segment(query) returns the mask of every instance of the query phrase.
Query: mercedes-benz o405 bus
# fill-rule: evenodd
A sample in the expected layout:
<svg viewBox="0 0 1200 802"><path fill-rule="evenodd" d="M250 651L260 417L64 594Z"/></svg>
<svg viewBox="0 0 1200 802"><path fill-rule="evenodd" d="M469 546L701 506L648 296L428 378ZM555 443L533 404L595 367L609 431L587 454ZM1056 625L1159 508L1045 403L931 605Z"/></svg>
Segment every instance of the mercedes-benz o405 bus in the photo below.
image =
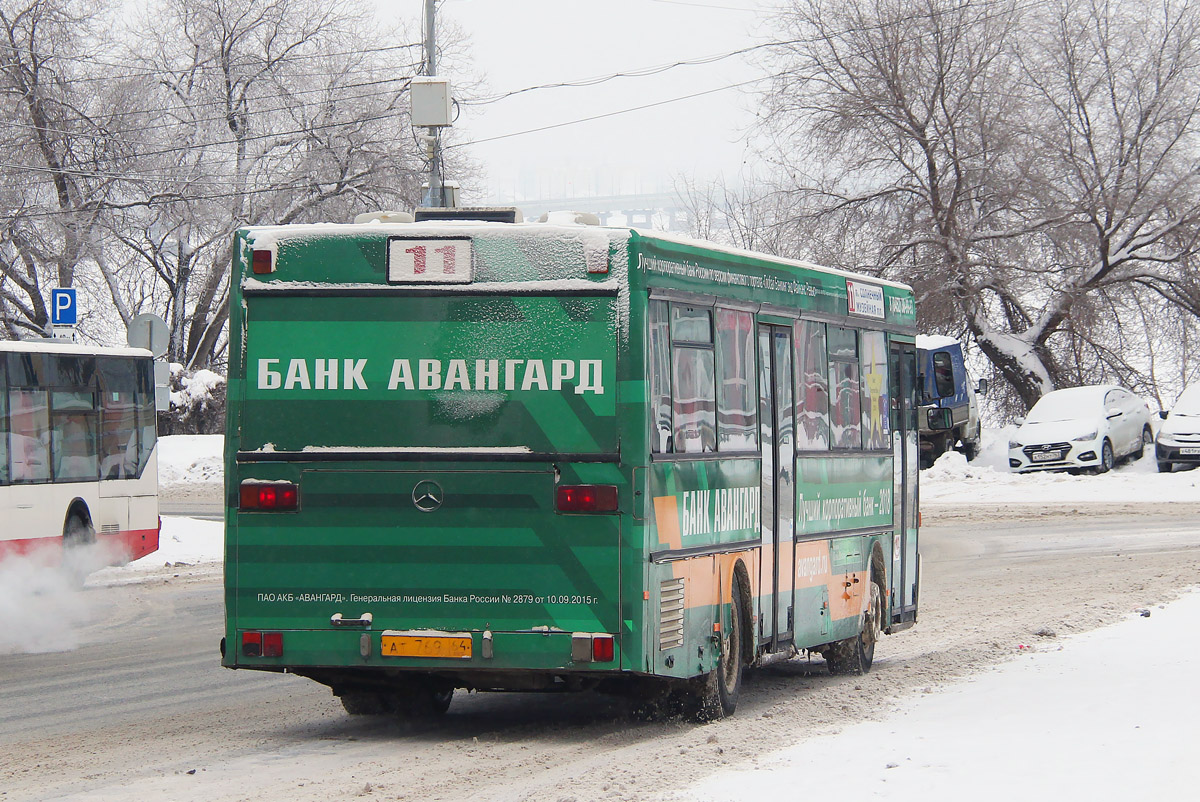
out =
<svg viewBox="0 0 1200 802"><path fill-rule="evenodd" d="M226 449L226 667L296 673L330 686L351 713L445 711L454 690L605 690L678 700L703 719L730 714L736 705L743 669L780 654L820 653L834 672L866 672L879 637L912 625L918 604L917 450L913 292L902 284L656 233L594 226L430 220L249 228L235 235Z"/></svg>

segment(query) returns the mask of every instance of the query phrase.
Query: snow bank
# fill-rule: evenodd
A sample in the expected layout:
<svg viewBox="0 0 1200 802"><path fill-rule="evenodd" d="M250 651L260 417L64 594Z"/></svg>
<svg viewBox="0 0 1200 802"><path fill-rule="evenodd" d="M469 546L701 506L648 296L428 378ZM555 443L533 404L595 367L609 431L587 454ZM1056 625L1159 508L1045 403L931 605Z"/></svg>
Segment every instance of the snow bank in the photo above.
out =
<svg viewBox="0 0 1200 802"><path fill-rule="evenodd" d="M1200 655L1200 641L1180 637L1200 615L1200 593L1192 591L1175 603L1150 609L1119 624L1060 641L1051 640L1013 660L941 692L913 698L882 721L856 725L836 735L811 739L717 774L687 790L661 798L680 801L791 799L799 788L836 789L838 796L850 799L886 799L892 802L944 800L1002 801L1017 799L1116 800L1191 798L1194 793L1195 722L1200 713L1200 687L1192 676Z"/></svg>
<svg viewBox="0 0 1200 802"><path fill-rule="evenodd" d="M223 435L170 435L159 438L159 487L168 487L181 484L210 483L220 484L223 480Z"/></svg>
<svg viewBox="0 0 1200 802"><path fill-rule="evenodd" d="M920 495L922 504L994 504L1025 503L1067 504L1083 502L1128 503L1136 502L1161 503L1175 501L1200 502L1200 469L1159 475L1152 449L1148 449L1142 459L1121 464L1113 471L1102 475L1072 475L1062 472L1037 472L1022 475L1011 473L1008 467L1007 444L1015 426L1001 429L984 429L980 455L969 464L960 453L948 452L940 457L933 466L920 474Z"/></svg>

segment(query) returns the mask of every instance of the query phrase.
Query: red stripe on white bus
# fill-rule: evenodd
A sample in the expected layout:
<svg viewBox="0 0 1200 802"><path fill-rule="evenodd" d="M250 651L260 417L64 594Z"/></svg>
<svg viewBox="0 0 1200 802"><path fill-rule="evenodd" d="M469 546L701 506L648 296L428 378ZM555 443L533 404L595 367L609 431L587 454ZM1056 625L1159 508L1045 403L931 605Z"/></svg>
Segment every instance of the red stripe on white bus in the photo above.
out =
<svg viewBox="0 0 1200 802"><path fill-rule="evenodd" d="M158 550L161 520L159 526L151 529L123 530L113 534L97 533L97 542L116 544L122 556L132 561ZM61 552L63 540L61 536L8 540L0 540L0 559L13 555L20 555L51 550Z"/></svg>

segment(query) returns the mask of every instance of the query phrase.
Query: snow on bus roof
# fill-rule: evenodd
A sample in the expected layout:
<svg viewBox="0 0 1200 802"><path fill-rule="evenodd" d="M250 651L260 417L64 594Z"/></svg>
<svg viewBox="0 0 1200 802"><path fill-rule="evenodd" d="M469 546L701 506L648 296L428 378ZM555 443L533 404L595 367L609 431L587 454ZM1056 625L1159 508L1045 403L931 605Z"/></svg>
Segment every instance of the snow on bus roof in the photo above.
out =
<svg viewBox="0 0 1200 802"><path fill-rule="evenodd" d="M839 276L854 280L865 280L875 284L882 285L911 292L913 288L906 284L837 268L828 267L809 262L751 251L669 232L653 231L633 229L636 234L642 238L659 240L745 258L751 258Z"/></svg>
<svg viewBox="0 0 1200 802"><path fill-rule="evenodd" d="M281 241L342 237L352 238L367 235L378 235L415 237L445 234L448 229L465 236L474 236L504 232L542 237L550 235L607 245L611 241L629 238L630 229L591 226L582 224L550 223L511 223L465 220L440 220L415 223L324 223L247 227L247 239L254 248L274 251Z"/></svg>
<svg viewBox="0 0 1200 802"><path fill-rule="evenodd" d="M0 351L13 352L48 353L91 356L152 357L151 351L142 348L98 346L51 340L0 341Z"/></svg>
<svg viewBox="0 0 1200 802"><path fill-rule="evenodd" d="M620 290L620 282L611 279L600 281L581 279L560 279L502 282L482 282L455 284L441 283L392 285L364 283L346 283L303 281L263 281L248 277L242 280L242 289L257 291L293 291L299 289L336 290L365 290L374 291L400 285L407 289L427 289L442 293L468 292L527 293L533 292L560 293L584 292L598 290Z"/></svg>
<svg viewBox="0 0 1200 802"><path fill-rule="evenodd" d="M248 242L255 248L276 252L281 241L337 237L360 237L365 235L408 236L427 236L444 235L448 230L468 236L474 236L507 232L519 237L538 238L548 236L577 239L583 244L591 243L595 245L624 240L634 236L707 250L721 254L758 260L855 279L910 292L913 288L906 284L804 261L760 253L673 233L623 227L611 227L561 222L545 223L536 222L510 223L467 220L437 220L412 223L325 223L258 226L245 229Z"/></svg>

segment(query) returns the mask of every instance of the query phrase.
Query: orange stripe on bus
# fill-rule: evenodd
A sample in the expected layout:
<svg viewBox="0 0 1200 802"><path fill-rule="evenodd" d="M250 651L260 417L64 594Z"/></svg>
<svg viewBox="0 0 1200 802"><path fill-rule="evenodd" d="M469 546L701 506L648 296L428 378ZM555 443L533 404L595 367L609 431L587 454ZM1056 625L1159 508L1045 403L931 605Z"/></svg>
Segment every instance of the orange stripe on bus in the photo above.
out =
<svg viewBox="0 0 1200 802"><path fill-rule="evenodd" d="M678 513L678 503L675 496L654 497L654 503L656 522L660 544L664 544L670 549L681 549L682 545Z"/></svg>

